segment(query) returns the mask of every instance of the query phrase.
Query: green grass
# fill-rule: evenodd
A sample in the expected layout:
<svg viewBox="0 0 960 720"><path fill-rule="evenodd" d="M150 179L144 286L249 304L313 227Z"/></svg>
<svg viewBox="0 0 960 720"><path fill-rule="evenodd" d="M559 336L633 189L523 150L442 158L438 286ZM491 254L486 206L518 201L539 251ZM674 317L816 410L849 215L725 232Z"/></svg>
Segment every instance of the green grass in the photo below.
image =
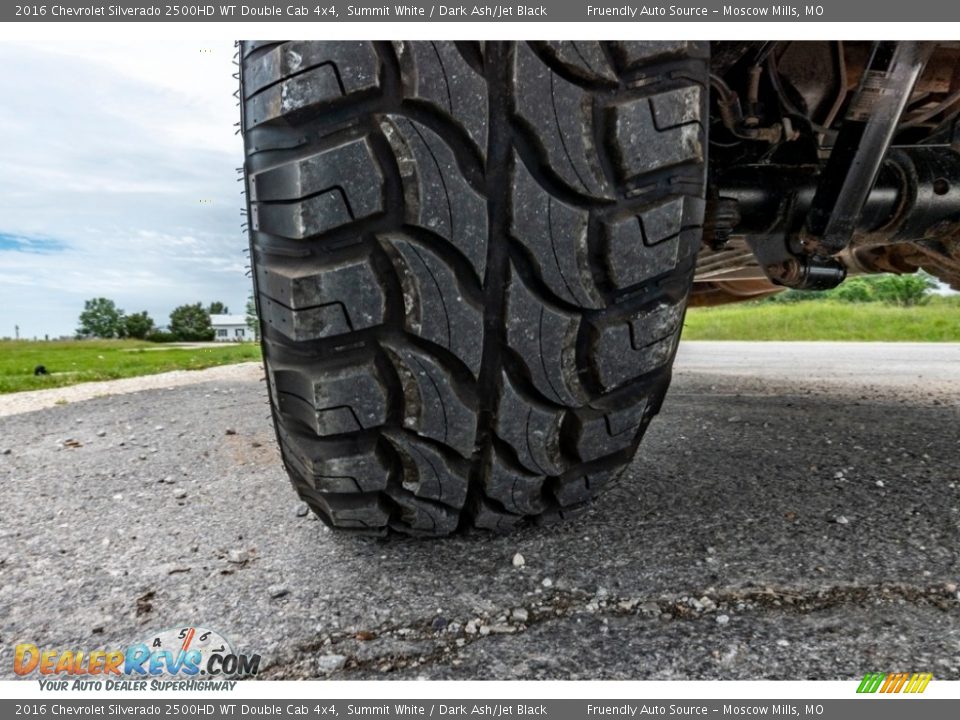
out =
<svg viewBox="0 0 960 720"><path fill-rule="evenodd" d="M687 314L683 336L685 340L796 341L883 341L960 342L960 297L933 297L926 305L902 307L880 303L847 303L827 300L803 301L793 303L753 302L709 308L691 308Z"/></svg>
<svg viewBox="0 0 960 720"><path fill-rule="evenodd" d="M261 359L258 344L226 344L216 347L200 347L188 348L130 340L34 341L8 341L0 341L0 394L66 386L80 383L138 376L177 370L195 370L221 365ZM46 376L33 376L36 365L44 365L50 374Z"/></svg>

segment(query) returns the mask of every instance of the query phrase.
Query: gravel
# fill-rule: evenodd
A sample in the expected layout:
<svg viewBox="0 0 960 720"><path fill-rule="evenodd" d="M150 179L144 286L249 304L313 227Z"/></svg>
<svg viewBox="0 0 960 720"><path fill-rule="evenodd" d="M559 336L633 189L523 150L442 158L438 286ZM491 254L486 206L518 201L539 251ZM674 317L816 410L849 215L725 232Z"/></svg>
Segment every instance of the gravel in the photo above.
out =
<svg viewBox="0 0 960 720"><path fill-rule="evenodd" d="M317 660L316 666L319 672L323 674L329 674L343 668L346 663L348 658L342 655L322 655Z"/></svg>
<svg viewBox="0 0 960 720"><path fill-rule="evenodd" d="M387 541L326 532L322 523L297 520L296 501L281 467L259 377L114 395L0 418L0 436L11 454L0 456L0 638L24 638L49 647L116 647L185 621L222 631L240 651L261 653L264 678L605 679L848 679L874 668L927 668L939 679L960 679L960 575L956 562L960 536L959 363L941 362L954 346L844 348L764 345L757 350L758 376L741 363L742 344L694 343L683 348L671 392L636 459L618 483L577 518L500 537L479 532L434 543L398 537ZM0 677L12 677L12 641L0 643ZM823 359L837 351L833 375Z"/></svg>

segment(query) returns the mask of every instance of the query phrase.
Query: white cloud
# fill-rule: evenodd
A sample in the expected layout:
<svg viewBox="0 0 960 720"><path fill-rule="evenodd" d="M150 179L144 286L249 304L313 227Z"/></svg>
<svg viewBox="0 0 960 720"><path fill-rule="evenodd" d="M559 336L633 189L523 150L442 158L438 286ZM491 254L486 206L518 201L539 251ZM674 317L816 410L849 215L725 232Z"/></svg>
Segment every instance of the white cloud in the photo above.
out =
<svg viewBox="0 0 960 720"><path fill-rule="evenodd" d="M177 304L218 299L241 311L248 293L240 212L242 198L235 170L242 162L242 148L233 124L239 116L232 93L236 86L231 43L121 42L87 43L79 37L75 43L9 42L0 43L0 98L0 233L50 238L64 245L61 251L38 254L0 247L0 335L11 335L17 323L23 337L71 334L85 298L106 294L128 311L147 310L162 325Z"/></svg>

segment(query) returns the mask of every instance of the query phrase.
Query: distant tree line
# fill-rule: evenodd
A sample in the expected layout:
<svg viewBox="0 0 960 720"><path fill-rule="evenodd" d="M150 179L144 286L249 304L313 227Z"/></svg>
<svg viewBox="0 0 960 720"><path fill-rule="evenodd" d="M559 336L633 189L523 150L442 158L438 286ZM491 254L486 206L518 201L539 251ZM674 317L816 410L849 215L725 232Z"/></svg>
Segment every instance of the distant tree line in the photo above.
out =
<svg viewBox="0 0 960 720"><path fill-rule="evenodd" d="M181 305L170 312L168 330L160 331L146 311L127 314L111 299L100 297L85 301L83 310L80 315L77 336L81 338L133 338L159 342L180 341L209 341L215 338L210 316L214 314L229 314L229 308L221 302L215 301L206 306L201 303ZM249 320L249 307L248 303L248 324Z"/></svg>

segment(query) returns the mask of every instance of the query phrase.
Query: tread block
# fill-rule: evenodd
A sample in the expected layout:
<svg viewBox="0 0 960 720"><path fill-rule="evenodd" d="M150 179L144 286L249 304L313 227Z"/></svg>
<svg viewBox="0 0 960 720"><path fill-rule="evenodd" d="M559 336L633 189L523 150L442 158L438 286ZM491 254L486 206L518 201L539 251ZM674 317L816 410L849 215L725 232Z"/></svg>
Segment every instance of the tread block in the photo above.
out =
<svg viewBox="0 0 960 720"><path fill-rule="evenodd" d="M459 515L455 510L433 503L421 500L410 494L389 487L386 493L399 509L399 521L391 521L390 526L399 532L414 535L437 536L447 535L454 532L459 524Z"/></svg>
<svg viewBox="0 0 960 720"><path fill-rule="evenodd" d="M361 138L307 157L251 176L249 183L251 200L253 204L253 229L281 236L302 239L314 236L350 222L370 216L383 209L383 178L367 140Z"/></svg>
<svg viewBox="0 0 960 720"><path fill-rule="evenodd" d="M484 479L484 490L487 495L501 504L506 511L518 515L534 515L542 512L547 506L544 496L545 477L541 475L532 475L510 468L494 452L489 472Z"/></svg>
<svg viewBox="0 0 960 720"><path fill-rule="evenodd" d="M364 530L381 531L386 529L389 518L389 512L378 494L326 494L301 487L297 489L303 500L320 512L321 517L338 527Z"/></svg>
<svg viewBox="0 0 960 720"><path fill-rule="evenodd" d="M664 199L635 216L606 224L605 270L615 288L621 289L637 285L675 269L678 264L695 253L700 243L704 204L701 199L677 196Z"/></svg>
<svg viewBox="0 0 960 720"><path fill-rule="evenodd" d="M453 151L435 132L420 123L395 115L388 115L381 127L396 155L404 187L407 221L432 232L446 239L469 260L475 270L478 281L484 277L488 228L486 200L469 185L460 172Z"/></svg>
<svg viewBox="0 0 960 720"><path fill-rule="evenodd" d="M553 488L553 493L558 503L563 506L579 505L590 500L594 497L616 477L619 473L615 471L607 470L580 474L576 474L569 478L563 479Z"/></svg>
<svg viewBox="0 0 960 720"><path fill-rule="evenodd" d="M594 343L594 368L598 379L605 392L612 390L638 376L650 372L667 363L673 355L677 343L684 310L684 302L674 304L663 302L641 311L632 318L600 328Z"/></svg>
<svg viewBox="0 0 960 720"><path fill-rule="evenodd" d="M527 45L521 43L517 48L515 63L516 93L516 113L534 129L545 150L547 163L555 173L577 192L596 197L611 197L611 189L603 174L592 139L593 135L592 95L560 77L541 61Z"/></svg>
<svg viewBox="0 0 960 720"><path fill-rule="evenodd" d="M381 186L382 178L367 138L357 138L298 160L287 163L252 175L250 179L250 196L252 201L289 201L327 191L333 188L344 188L343 193L358 216L368 215L380 209L382 200Z"/></svg>
<svg viewBox="0 0 960 720"><path fill-rule="evenodd" d="M255 51L259 49L267 46L281 44L276 41L270 40L246 40L244 41L240 41L240 49L242 57L246 58Z"/></svg>
<svg viewBox="0 0 960 720"><path fill-rule="evenodd" d="M651 95L622 101L607 108L609 133L608 141L611 146L615 171L620 182L629 182L644 174L688 162L703 163L705 156L703 129L699 121L705 96L700 85L690 84Z"/></svg>
<svg viewBox="0 0 960 720"><path fill-rule="evenodd" d="M377 88L376 65L369 66L369 58L361 60L362 52L353 54L358 63L347 63L339 68L333 61L321 64L265 87L247 100L245 107L246 122L248 130L278 119L290 120L292 115L314 112L349 95ZM251 82L261 82L270 75L268 70L267 75ZM274 52L283 52L285 46L280 46ZM286 62L293 61L291 56ZM246 71L243 77L246 83Z"/></svg>
<svg viewBox="0 0 960 720"><path fill-rule="evenodd" d="M373 446L358 453L346 455L338 452L334 453L317 440L303 435L293 435L280 427L280 434L289 453L287 457L297 465L298 472L313 489L323 492L341 493L360 492L374 492L384 489L387 485L389 474L388 465Z"/></svg>
<svg viewBox="0 0 960 720"><path fill-rule="evenodd" d="M376 86L379 61L373 45L368 42L326 41L291 41L280 45L245 66L243 77L243 87L245 98L283 81L291 82L292 78L318 67L326 67L338 81L336 91L329 96L321 95L321 99L326 98L330 99ZM282 88L279 94L282 99Z"/></svg>
<svg viewBox="0 0 960 720"><path fill-rule="evenodd" d="M648 401L644 398L637 404L621 409L609 411L602 415L585 419L578 419L577 450L582 461L587 462L629 448L635 441L643 421Z"/></svg>
<svg viewBox="0 0 960 720"><path fill-rule="evenodd" d="M508 375L504 372L497 420L495 428L498 436L513 447L517 454L519 462L530 472L546 475L557 475L565 469L560 450L560 430L565 412L536 405L522 397L512 384Z"/></svg>
<svg viewBox="0 0 960 720"><path fill-rule="evenodd" d="M407 330L446 348L461 359L476 377L479 373L482 352L483 324L482 309L466 298L459 287L456 275L448 264L426 247L401 236L394 235L383 238L400 254L392 256L403 290Z"/></svg>
<svg viewBox="0 0 960 720"><path fill-rule="evenodd" d="M570 71L588 80L601 80L609 82L616 82L618 78L600 42L596 41L548 41L543 44L544 48L543 52L552 57Z"/></svg>
<svg viewBox="0 0 960 720"><path fill-rule="evenodd" d="M384 295L369 257L341 262L333 266L317 267L302 262L265 264L262 260L257 269L257 287L263 295L261 311L267 323L295 341L319 339L374 326L382 322L386 311Z"/></svg>
<svg viewBox="0 0 960 720"><path fill-rule="evenodd" d="M487 150L487 92L486 83L463 58L453 42L431 42L405 42L395 43L404 85L409 96L431 103L442 110L463 127L483 156Z"/></svg>
<svg viewBox="0 0 960 720"><path fill-rule="evenodd" d="M399 454L403 468L402 488L416 498L435 501L451 508L460 508L465 504L468 483L465 472L435 448L426 443L418 441L402 433L391 432L386 435L387 439Z"/></svg>
<svg viewBox="0 0 960 720"><path fill-rule="evenodd" d="M477 422L476 403L474 399L465 400L458 393L451 373L440 365L438 361L426 354L406 347L391 347L392 358L397 370L404 393L404 413L403 424L405 428L449 446L465 457L469 457L473 454Z"/></svg>
<svg viewBox="0 0 960 720"><path fill-rule="evenodd" d="M309 372L293 368L274 368L271 377L280 411L292 415L309 426L319 436L339 435L381 426L387 419L388 397L372 358L347 367L315 369Z"/></svg>
<svg viewBox="0 0 960 720"><path fill-rule="evenodd" d="M511 227L513 234L533 255L540 277L557 296L573 304L588 308L602 308L603 302L593 280L588 260L590 251L588 229L589 214L562 202L549 194L537 182L518 158L515 164Z"/></svg>
<svg viewBox="0 0 960 720"><path fill-rule="evenodd" d="M507 286L507 337L509 346L518 353L526 365L534 385L547 399L562 405L581 405L588 399L579 382L575 354L576 340L580 326L580 318L547 306L532 294L514 271Z"/></svg>
<svg viewBox="0 0 960 720"><path fill-rule="evenodd" d="M608 43L610 50L617 63L623 72L635 71L659 62L694 57L709 58L709 48L707 43L687 41L657 41L621 41ZM659 73L656 68L651 68L651 74L655 75Z"/></svg>
<svg viewBox="0 0 960 720"><path fill-rule="evenodd" d="M480 498L474 512L473 522L476 527L499 533L508 533L512 531L522 522L523 517L498 510L487 500Z"/></svg>

